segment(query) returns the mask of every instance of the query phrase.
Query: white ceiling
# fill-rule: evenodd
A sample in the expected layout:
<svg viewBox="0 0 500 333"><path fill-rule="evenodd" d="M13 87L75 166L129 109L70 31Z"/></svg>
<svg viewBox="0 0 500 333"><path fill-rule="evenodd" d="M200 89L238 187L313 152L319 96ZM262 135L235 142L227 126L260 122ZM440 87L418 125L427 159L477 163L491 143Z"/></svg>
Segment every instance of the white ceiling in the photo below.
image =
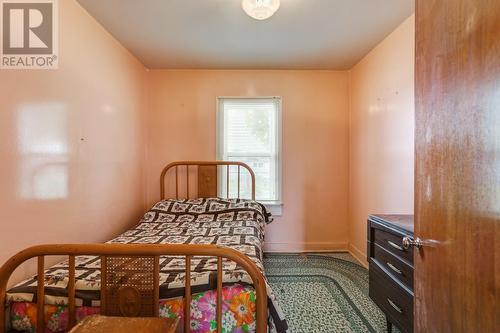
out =
<svg viewBox="0 0 500 333"><path fill-rule="evenodd" d="M414 11L414 0L281 0L281 7L273 17L265 21L258 21L246 16L241 7L242 0L79 0L81 5L148 68L217 69L349 69L355 64Z"/></svg>

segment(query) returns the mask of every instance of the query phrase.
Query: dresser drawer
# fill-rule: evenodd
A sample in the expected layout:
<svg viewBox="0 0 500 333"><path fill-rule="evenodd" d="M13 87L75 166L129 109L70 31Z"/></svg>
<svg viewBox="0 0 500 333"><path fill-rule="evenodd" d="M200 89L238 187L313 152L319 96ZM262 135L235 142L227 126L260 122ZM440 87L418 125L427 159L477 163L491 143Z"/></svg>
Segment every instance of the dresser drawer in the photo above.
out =
<svg viewBox="0 0 500 333"><path fill-rule="evenodd" d="M392 323L396 324L403 332L413 332L413 295L409 293L404 289L396 284L391 278L378 267L375 261L371 258L369 268L369 294L372 299L382 310L385 313Z"/></svg>
<svg viewBox="0 0 500 333"><path fill-rule="evenodd" d="M413 291L413 267L409 265L383 248L378 245L374 245L372 254L374 259L386 270L398 281L404 285L410 290Z"/></svg>
<svg viewBox="0 0 500 333"><path fill-rule="evenodd" d="M385 230L378 228L373 228L373 243L378 245L395 255L403 259L409 263L413 265L413 248L411 247L408 249L404 249L402 245L402 240L404 236L396 233L391 233Z"/></svg>

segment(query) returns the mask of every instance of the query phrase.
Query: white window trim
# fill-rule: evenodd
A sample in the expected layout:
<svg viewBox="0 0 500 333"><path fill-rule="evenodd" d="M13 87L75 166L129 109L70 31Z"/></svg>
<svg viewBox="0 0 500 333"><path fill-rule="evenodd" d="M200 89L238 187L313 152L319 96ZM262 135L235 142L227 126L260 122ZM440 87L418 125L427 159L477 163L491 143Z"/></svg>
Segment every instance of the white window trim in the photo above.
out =
<svg viewBox="0 0 500 333"><path fill-rule="evenodd" d="M283 208L283 203L280 201L261 201L261 202L272 215L273 216L282 216Z"/></svg>
<svg viewBox="0 0 500 333"><path fill-rule="evenodd" d="M277 196L278 200L266 201L261 200L260 202L265 205L270 213L275 216L281 216L283 207L282 196L282 189L283 185L282 178L282 166L283 162L282 147L283 140L282 109L282 98L279 96L257 96L253 97L239 96L218 96L216 99L216 142L217 140L216 149L216 158L223 161L224 144L223 131L223 125L221 121L221 108L223 100L227 100L231 99L243 101L248 100L253 100L272 99L277 101L277 128L278 134L276 137L276 144L278 157L276 165L277 181ZM223 177L219 177L219 189L223 188L222 183Z"/></svg>

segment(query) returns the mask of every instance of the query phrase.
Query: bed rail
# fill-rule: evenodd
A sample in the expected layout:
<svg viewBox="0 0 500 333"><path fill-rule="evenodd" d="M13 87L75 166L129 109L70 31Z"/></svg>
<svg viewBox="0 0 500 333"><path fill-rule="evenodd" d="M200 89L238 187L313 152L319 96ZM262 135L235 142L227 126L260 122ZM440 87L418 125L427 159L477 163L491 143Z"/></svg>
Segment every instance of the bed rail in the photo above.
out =
<svg viewBox="0 0 500 333"><path fill-rule="evenodd" d="M246 169L251 177L251 199L255 201L255 173L248 165L242 162L228 161L179 161L168 164L163 170L160 177L160 189L161 199L165 199L165 179L168 171L173 169L175 173L175 198L179 199L180 188L179 187L179 171L185 172L185 190L186 198L190 199L190 180L191 176L190 169L197 167L198 189L198 193L197 198L202 198L206 197L217 196L218 192L217 190L219 173L218 167L225 167L226 179L226 192L227 198L229 198L230 166L237 166L237 197L240 198L241 190L241 168Z"/></svg>
<svg viewBox="0 0 500 333"><path fill-rule="evenodd" d="M30 247L18 253L9 259L0 269L0 333L5 333L5 312L6 290L9 277L18 266L27 260L36 257L38 261L37 288L37 332L45 332L44 311L44 256L68 256L69 260L68 271L68 293L69 329L75 325L75 256L84 255L91 255L100 256L101 260L101 313L108 313L109 302L106 277L114 275L109 273L109 259L124 258L149 258L154 267L148 269L154 275L153 284L153 316L158 316L159 308L159 257L163 255L184 256L186 261L185 275L184 316L184 332L190 332L190 318L191 282L190 277L191 267L190 263L193 256L206 256L217 257L217 305L216 310L217 332L222 332L222 258L234 261L247 271L252 279L256 294L256 332L265 333L267 329L267 295L264 277L258 268L247 256L233 249L211 245L200 245L182 244L176 245L154 244L51 244ZM131 299L127 299L128 307ZM122 261L118 266L124 266Z"/></svg>

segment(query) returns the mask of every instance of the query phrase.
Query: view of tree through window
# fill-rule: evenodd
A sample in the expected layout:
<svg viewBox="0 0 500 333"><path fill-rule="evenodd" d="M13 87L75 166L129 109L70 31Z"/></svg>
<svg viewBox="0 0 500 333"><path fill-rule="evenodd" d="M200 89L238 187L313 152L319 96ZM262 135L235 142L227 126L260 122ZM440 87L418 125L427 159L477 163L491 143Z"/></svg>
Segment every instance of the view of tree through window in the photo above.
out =
<svg viewBox="0 0 500 333"><path fill-rule="evenodd" d="M279 169L280 163L279 148L279 99L275 98L263 99L243 99L229 98L231 99L220 99L219 112L219 158L232 161L240 161L248 164L254 171L256 175L256 199L263 201L279 201ZM229 196L236 197L238 188L238 167L231 167L229 174ZM240 180L241 197L249 197L251 188L250 175L243 171ZM226 175L220 178L224 180L220 190L226 191Z"/></svg>

